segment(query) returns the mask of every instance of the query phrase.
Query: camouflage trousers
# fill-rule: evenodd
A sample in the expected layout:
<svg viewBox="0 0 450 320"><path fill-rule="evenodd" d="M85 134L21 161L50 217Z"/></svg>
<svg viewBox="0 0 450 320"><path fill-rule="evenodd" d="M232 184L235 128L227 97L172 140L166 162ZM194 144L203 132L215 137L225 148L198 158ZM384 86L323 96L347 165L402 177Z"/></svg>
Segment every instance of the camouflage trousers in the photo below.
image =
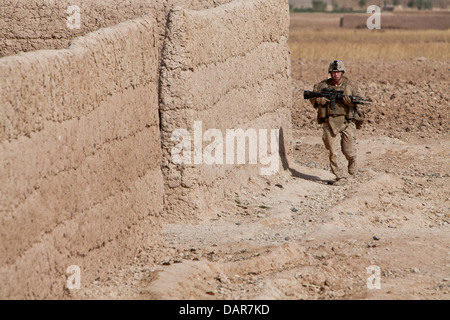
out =
<svg viewBox="0 0 450 320"><path fill-rule="evenodd" d="M348 161L348 172L353 175L357 172L356 159L356 127L355 123L351 122L338 133L334 134L329 124L324 122L323 127L323 134L322 138L326 148L329 152L329 157L331 169L336 178L339 179L346 176L345 171L341 163L338 163L340 150Z"/></svg>

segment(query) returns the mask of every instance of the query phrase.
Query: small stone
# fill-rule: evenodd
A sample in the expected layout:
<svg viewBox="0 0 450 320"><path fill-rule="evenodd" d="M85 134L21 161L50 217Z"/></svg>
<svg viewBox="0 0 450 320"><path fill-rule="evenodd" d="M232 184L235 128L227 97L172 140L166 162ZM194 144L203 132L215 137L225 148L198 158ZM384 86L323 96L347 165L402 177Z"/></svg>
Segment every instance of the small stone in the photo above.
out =
<svg viewBox="0 0 450 320"><path fill-rule="evenodd" d="M373 239L377 241L381 239L379 236L373 236Z"/></svg>
<svg viewBox="0 0 450 320"><path fill-rule="evenodd" d="M226 284L230 283L230 282L226 276L227 275L225 275L221 273L221 274L218 275L214 278L217 280L221 282L221 283L225 283Z"/></svg>

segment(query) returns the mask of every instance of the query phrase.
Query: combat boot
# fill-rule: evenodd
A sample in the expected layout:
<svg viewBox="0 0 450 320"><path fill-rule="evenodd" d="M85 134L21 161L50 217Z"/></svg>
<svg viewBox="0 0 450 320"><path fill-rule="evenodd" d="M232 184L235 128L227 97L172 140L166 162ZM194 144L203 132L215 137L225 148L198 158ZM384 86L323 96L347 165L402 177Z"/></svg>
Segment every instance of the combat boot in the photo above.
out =
<svg viewBox="0 0 450 320"><path fill-rule="evenodd" d="M350 160L348 166L348 172L350 175L354 175L356 174L358 170L357 167L356 160Z"/></svg>
<svg viewBox="0 0 450 320"><path fill-rule="evenodd" d="M338 178L331 184L334 186L344 186L347 182L347 178L343 177L344 178Z"/></svg>

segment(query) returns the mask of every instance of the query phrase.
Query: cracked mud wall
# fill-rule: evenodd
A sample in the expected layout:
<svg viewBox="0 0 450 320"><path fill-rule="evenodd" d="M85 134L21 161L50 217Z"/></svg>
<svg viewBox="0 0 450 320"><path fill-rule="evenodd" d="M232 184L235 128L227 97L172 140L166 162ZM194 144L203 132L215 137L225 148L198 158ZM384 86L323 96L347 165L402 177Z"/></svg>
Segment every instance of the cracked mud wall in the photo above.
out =
<svg viewBox="0 0 450 320"><path fill-rule="evenodd" d="M232 0L126 0L122 1L92 0L0 0L0 57L30 51L44 49L59 49L66 48L70 45L70 41L75 38L97 30L101 28L109 27L119 23L149 15L154 17L158 26L158 40L163 41L166 17L170 9L175 5L179 4L186 8L199 9L207 8L231 1ZM74 10L67 10L72 6L79 7L79 16L80 28L68 29L67 22L74 24Z"/></svg>
<svg viewBox="0 0 450 320"><path fill-rule="evenodd" d="M0 59L0 105L0 142L0 212L0 297L5 298L41 298L55 296L62 293L66 279L66 269L71 265L80 265L82 282L92 281L115 265L130 261L140 249L159 245L159 226L155 218L161 211L163 182L160 166L161 161L157 90L158 69L155 22L149 18L142 18L97 31L75 40L69 49L40 51Z"/></svg>
<svg viewBox="0 0 450 320"><path fill-rule="evenodd" d="M290 157L291 133L290 114L291 98L289 49L287 44L289 20L288 3L283 0L260 0L232 2L210 10L194 11L176 8L170 14L162 56L160 105L163 148L163 173L165 180L165 212L169 217L186 219L219 213L222 208L221 200L260 176L262 164L259 157L256 165L249 162L250 142L246 145L247 159L244 164L227 164L225 160L221 163L205 164L200 153L204 152L213 139L196 142L194 123L201 123L200 138L211 128L222 135L224 145L228 129L256 130L267 129L268 150L273 142L270 136L272 129L279 130L280 145L285 151L284 156ZM173 151L184 139L175 140L174 131L184 129L191 134L191 162L176 163L173 158ZM227 147L214 151L227 153ZM277 169L282 170L282 158ZM195 163L196 155L201 160ZM258 146L262 141L258 136ZM237 141L234 152L236 157Z"/></svg>

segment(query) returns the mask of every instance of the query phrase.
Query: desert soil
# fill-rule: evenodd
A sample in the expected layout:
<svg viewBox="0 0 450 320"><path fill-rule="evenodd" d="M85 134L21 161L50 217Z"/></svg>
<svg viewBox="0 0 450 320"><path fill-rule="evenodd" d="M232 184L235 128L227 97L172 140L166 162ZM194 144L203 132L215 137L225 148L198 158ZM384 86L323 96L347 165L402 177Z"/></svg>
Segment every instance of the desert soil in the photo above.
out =
<svg viewBox="0 0 450 320"><path fill-rule="evenodd" d="M293 148L294 160L289 169L270 179L256 177L223 204L223 210L202 221L193 222L175 221L163 223L165 248L155 261L153 252L143 252L127 265L111 271L108 276L83 285L81 290L69 293L68 298L87 299L385 299L450 299L450 224L449 104L448 78L449 62L419 59L410 61L348 61L346 75L358 81L366 95L373 98L374 104L366 109L369 121L358 133L359 173L344 186L332 186L327 183L334 178L329 169L327 153L321 140L321 127L315 123L315 110L302 99L300 89L311 90L313 84L326 76L326 61L292 61L294 100L292 112L295 144ZM368 281L371 265L380 268L379 282Z"/></svg>
<svg viewBox="0 0 450 320"><path fill-rule="evenodd" d="M443 300L450 298L450 101L450 60L431 60L424 57L401 60L393 57L385 60L346 60L347 76L358 83L363 95L373 99L373 105L361 107L367 115L367 121L358 134L358 154L359 172L341 187L329 184L335 178L330 171L328 155L322 141L322 127L316 123L316 111L303 97L303 90L312 90L314 84L326 78L329 61L292 59L292 157L287 168L273 177L255 176L226 196L220 209L197 219L178 220L167 216L157 218L162 225L162 246L144 249L126 264L101 272L102 276L88 282L81 277L81 289L67 290L63 299L185 300L237 300L260 299L291 300L366 300L393 299ZM290 30L309 28L320 33L339 28L340 15L324 14L292 15ZM428 40L424 32L419 44L439 42L436 46L448 51L448 37ZM318 38L314 48L321 50L325 42ZM381 49L396 43L375 43ZM356 36L347 43L362 41ZM393 46L399 50L408 46Z"/></svg>

